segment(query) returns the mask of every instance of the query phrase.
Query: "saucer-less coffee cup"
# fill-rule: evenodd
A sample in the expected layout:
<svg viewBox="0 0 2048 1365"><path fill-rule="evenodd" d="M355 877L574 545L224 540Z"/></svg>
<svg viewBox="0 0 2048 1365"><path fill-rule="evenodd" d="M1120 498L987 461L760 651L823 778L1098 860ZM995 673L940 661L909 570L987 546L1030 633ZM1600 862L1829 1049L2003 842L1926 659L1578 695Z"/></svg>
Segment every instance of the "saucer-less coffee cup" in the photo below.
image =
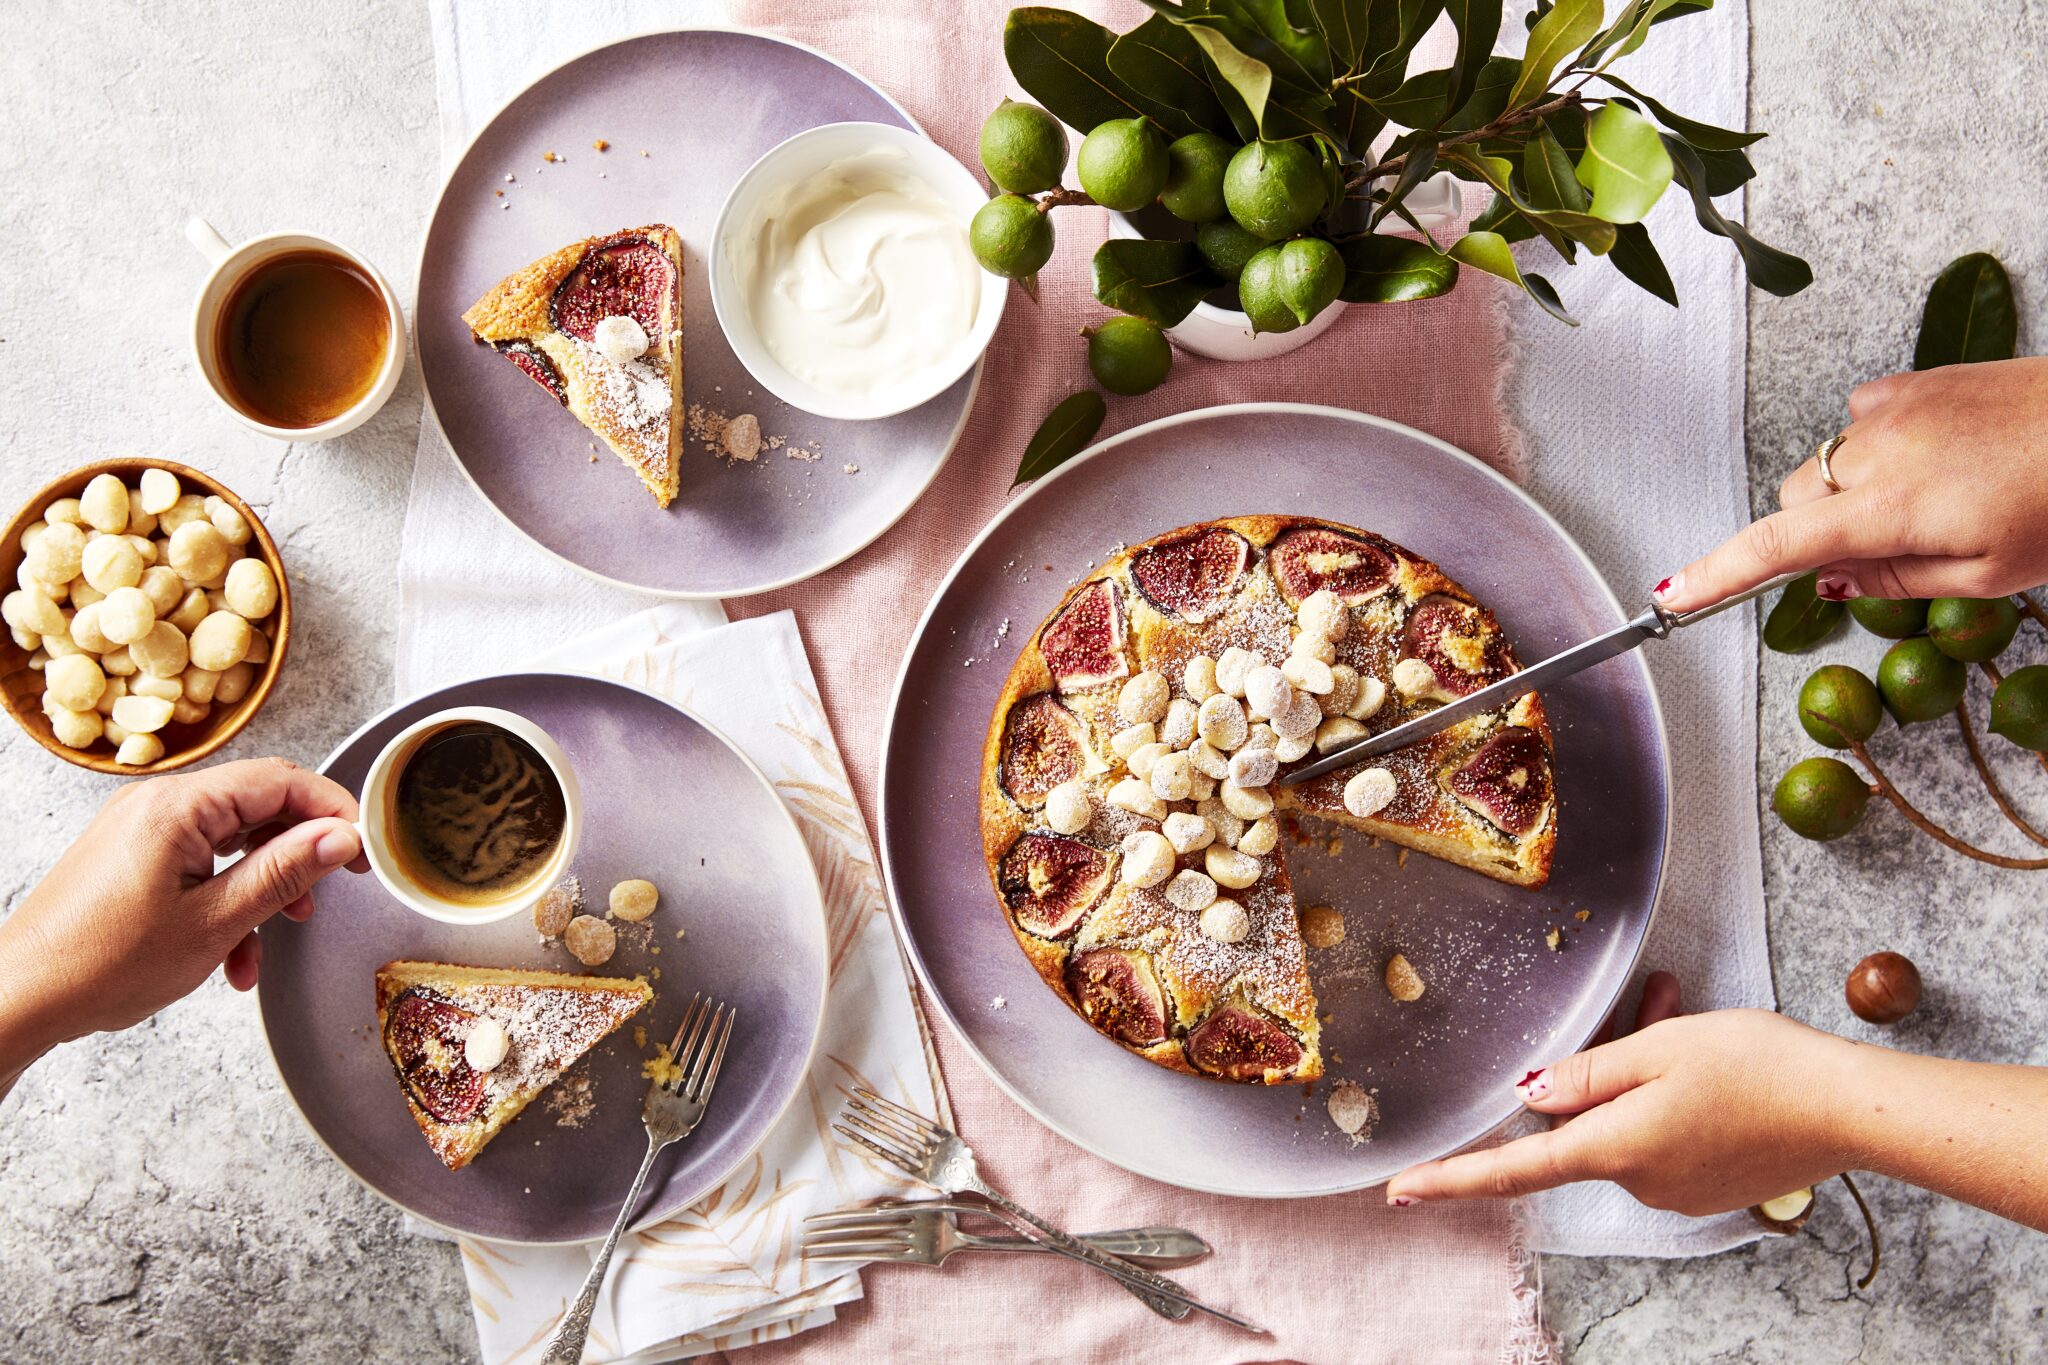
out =
<svg viewBox="0 0 2048 1365"><path fill-rule="evenodd" d="M459 707L435 713L407 727L386 744L366 773L360 797L360 835L372 871L387 892L416 913L448 923L482 925L530 910L566 875L580 843L584 804L573 768L561 747L542 729L516 713L488 707Z"/></svg>
<svg viewBox="0 0 2048 1365"><path fill-rule="evenodd" d="M206 388L240 423L267 436L294 442L325 441L352 431L375 414L392 395L403 370L408 338L400 301L373 264L333 240L305 231L273 232L233 245L201 217L186 223L186 237L212 264L195 302L192 323L193 355ZM250 375L238 373L244 364L255 367L255 378L286 386L311 379L325 386L321 403L295 420L252 400ZM345 407L334 392L348 394Z"/></svg>

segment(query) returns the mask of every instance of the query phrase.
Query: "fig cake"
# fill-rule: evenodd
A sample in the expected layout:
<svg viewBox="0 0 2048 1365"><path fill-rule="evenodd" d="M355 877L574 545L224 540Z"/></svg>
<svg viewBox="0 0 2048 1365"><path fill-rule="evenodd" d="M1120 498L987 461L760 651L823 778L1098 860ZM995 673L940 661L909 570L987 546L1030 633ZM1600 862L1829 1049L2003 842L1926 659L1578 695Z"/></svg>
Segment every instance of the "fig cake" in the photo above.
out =
<svg viewBox="0 0 2048 1365"><path fill-rule="evenodd" d="M680 237L671 226L651 225L590 238L564 247L507 276L462 316L477 342L498 351L595 433L635 472L661 508L666 508L678 492L683 408L682 258Z"/></svg>
<svg viewBox="0 0 2048 1365"><path fill-rule="evenodd" d="M411 1115L439 1159L450 1170L461 1170L512 1120L563 1073L652 999L652 988L643 980L394 960L376 971L375 994L379 1034Z"/></svg>
<svg viewBox="0 0 2048 1365"><path fill-rule="evenodd" d="M1546 883L1557 835L1550 727L1535 694L1456 724L1424 742L1287 789L1275 783L1290 767L1493 682L1521 667L1495 616L1432 563L1371 532L1320 520L1264 514L1188 525L1116 554L1066 594L1021 652L1002 689L984 745L979 809L986 863L1014 935L1045 983L1098 1031L1156 1064L1188 1074L1272 1085L1320 1077L1319 1024L1277 817L1302 811L1524 888Z"/></svg>

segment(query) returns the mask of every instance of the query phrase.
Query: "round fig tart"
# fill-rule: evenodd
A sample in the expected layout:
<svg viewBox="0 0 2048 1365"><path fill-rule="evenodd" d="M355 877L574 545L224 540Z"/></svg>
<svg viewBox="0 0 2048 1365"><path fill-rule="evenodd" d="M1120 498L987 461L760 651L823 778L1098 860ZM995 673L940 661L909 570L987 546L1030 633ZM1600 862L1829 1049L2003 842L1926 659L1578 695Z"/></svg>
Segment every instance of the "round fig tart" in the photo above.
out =
<svg viewBox="0 0 2048 1365"><path fill-rule="evenodd" d="M1287 810L1307 813L1521 887L1547 882L1557 832L1550 726L1535 694L1457 724L1424 742L1287 789L1276 782L1290 767L1493 682L1521 667L1495 616L1432 563L1369 531L1300 517L1252 516L1187 525L1117 554L1065 596L1022 651L1000 695L984 745L980 802L984 857L1013 933L1044 981L1099 1032L1158 1065L1194 1075L1275 1085L1322 1075L1315 993L1309 980L1278 820Z"/></svg>

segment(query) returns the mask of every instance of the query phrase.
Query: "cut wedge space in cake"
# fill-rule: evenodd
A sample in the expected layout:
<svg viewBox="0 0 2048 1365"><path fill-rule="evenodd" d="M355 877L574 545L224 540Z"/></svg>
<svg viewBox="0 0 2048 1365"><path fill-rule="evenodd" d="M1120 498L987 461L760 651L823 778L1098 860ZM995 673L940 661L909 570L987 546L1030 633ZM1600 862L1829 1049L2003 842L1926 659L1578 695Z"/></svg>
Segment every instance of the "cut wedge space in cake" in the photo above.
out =
<svg viewBox="0 0 2048 1365"><path fill-rule="evenodd" d="M1315 754L1391 727L1520 668L1495 616L1428 561L1368 531L1299 517L1253 516L1188 525L1114 555L1067 594L1021 653L998 700L984 747L980 804L984 858L1015 937L1046 984L1099 1032L1164 1068L1227 1080L1278 1084L1321 1076L1320 1021L1278 826L1281 812L1308 813L1525 888L1547 881L1557 832L1549 724L1535 694L1456 724L1418 744L1287 789L1277 779Z"/></svg>
<svg viewBox="0 0 2048 1365"><path fill-rule="evenodd" d="M682 257L679 234L665 225L651 225L591 238L563 248L506 277L462 316L476 340L503 354L603 440L636 474L664 509L678 493L683 407Z"/></svg>
<svg viewBox="0 0 2048 1365"><path fill-rule="evenodd" d="M651 1000L652 990L643 980L573 975L539 970L499 969L413 961L394 961L377 970L375 981L379 1033L413 1117L438 1158L452 1171L465 1167L488 1142L567 1069Z"/></svg>

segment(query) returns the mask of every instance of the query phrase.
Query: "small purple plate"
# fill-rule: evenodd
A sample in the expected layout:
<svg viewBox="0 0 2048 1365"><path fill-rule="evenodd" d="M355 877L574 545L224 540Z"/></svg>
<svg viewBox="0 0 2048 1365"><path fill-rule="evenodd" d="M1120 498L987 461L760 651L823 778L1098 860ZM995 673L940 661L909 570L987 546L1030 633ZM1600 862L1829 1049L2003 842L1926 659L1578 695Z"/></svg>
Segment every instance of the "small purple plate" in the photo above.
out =
<svg viewBox="0 0 2048 1365"><path fill-rule="evenodd" d="M488 502L537 545L594 577L639 590L681 597L735 597L771 590L819 573L857 552L895 523L935 478L965 425L981 364L936 398L896 417L863 422L819 419L782 403L754 382L728 346L712 311L708 281L709 236L728 190L761 154L797 133L826 122L871 121L917 128L901 107L857 75L818 52L779 38L730 30L695 29L633 37L574 58L526 87L477 134L443 187L422 245L414 329L428 405L462 468ZM588 236L655 222L670 223L685 240L685 401L735 417L749 412L786 444L737 465L706 452L703 440L685 440L679 497L664 512L616 457L587 431L504 358L474 343L461 315L499 280L531 261Z"/></svg>
<svg viewBox="0 0 2048 1365"><path fill-rule="evenodd" d="M1148 422L1093 447L1012 503L965 552L927 612L905 658L882 752L881 854L914 965L955 1029L1006 1092L1059 1134L1127 1170L1186 1188L1251 1197L1309 1197L1374 1186L1411 1163L1444 1155L1483 1135L1517 1110L1509 1086L1525 1070L1578 1049L1600 1024L1625 985L1655 908L1668 833L1668 763L1661 717L1646 666L1634 655L1580 674L1543 694L1555 732L1561 829L1551 883L1532 893L1350 834L1334 857L1319 844L1286 847L1300 904L1333 904L1345 912L1346 940L1308 955L1323 1014L1328 1079L1312 1088L1234 1086L1164 1071L1100 1038L1038 979L1011 934L982 862L975 795L988 718L1016 653L1066 590L1117 548L1198 520L1266 512L1325 517L1379 532L1437 563L1498 614L1525 659L1538 659L1622 622L1619 604L1571 538L1522 491L1456 447L1382 418L1308 405L1247 403ZM1342 1078L1376 1090L1381 1116L1369 1144L1355 1146L1328 1118L1323 1097ZM1419 1002L1397 1005L1382 985L1384 963L1397 950L1412 960L1428 986Z"/></svg>
<svg viewBox="0 0 2048 1365"><path fill-rule="evenodd" d="M315 892L318 913L301 925L277 918L262 928L261 1014L279 1074L316 1136L367 1187L422 1219L457 1232L508 1242L567 1243L599 1239L608 1231L646 1146L640 1111L646 1088L631 1030L642 1025L652 1041L672 1038L692 993L701 989L735 1005L738 1019L714 1098L698 1131L656 1160L636 1227L659 1222L714 1190L760 1144L798 1091L815 1049L827 984L827 947L820 889L797 827L764 776L719 733L668 701L617 683L571 675L522 673L462 683L400 704L356 731L321 768L353 791L388 738L417 719L457 704L504 707L536 722L568 752L586 802L585 833L572 869L597 914L614 882L640 876L658 885L661 905L642 926L620 925L618 951L599 974L650 977L656 999L570 1071L588 1075L595 1107L574 1127L539 1097L461 1172L442 1167L409 1115L376 1029L372 977L387 960L406 959L577 972L586 970L559 945L542 943L526 915L489 925L459 926L427 920L392 901L369 875L333 874Z"/></svg>

